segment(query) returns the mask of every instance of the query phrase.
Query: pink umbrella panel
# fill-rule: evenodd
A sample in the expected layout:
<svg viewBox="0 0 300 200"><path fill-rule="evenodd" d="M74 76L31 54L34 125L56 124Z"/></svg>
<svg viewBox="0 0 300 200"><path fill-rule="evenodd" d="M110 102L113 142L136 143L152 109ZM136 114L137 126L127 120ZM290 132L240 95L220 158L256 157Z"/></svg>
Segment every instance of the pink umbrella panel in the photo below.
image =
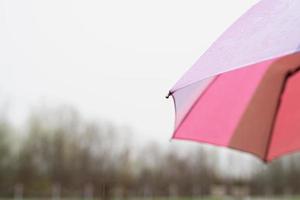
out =
<svg viewBox="0 0 300 200"><path fill-rule="evenodd" d="M222 146L240 150L254 154L266 162L270 161L280 156L300 149L300 73L296 73L300 70L300 55L299 51L300 37L300 0L263 0L248 11L223 34L199 59L194 65L175 85L170 92L174 100L176 112L176 120L173 138L178 139L190 140Z"/></svg>

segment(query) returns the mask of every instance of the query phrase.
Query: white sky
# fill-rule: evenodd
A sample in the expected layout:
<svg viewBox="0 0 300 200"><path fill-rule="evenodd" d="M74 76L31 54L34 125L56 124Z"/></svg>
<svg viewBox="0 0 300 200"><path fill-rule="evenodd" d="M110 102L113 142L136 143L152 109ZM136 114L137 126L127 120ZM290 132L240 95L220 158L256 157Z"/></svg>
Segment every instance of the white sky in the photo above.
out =
<svg viewBox="0 0 300 200"><path fill-rule="evenodd" d="M168 142L173 128L174 113L172 100L164 98L168 91L180 77L224 30L258 0L187 0L153 0L149 1L133 0L94 0L53 0L49 1L41 0L0 0L0 102L8 101L13 119L17 121L23 118L32 106L42 104L66 104L75 106L84 116L111 121L117 124L131 127L137 134L138 139L152 139L162 142Z"/></svg>

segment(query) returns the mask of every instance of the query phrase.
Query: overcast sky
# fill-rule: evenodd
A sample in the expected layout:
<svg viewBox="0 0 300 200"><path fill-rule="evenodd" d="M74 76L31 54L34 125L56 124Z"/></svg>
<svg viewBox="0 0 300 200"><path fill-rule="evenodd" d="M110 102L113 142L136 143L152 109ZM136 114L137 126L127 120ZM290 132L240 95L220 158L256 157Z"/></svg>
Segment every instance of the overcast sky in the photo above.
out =
<svg viewBox="0 0 300 200"><path fill-rule="evenodd" d="M164 98L168 91L180 77L224 30L258 0L228 0L224 1L216 0L180 0L153 0L149 1L133 0L83 0L53 0L49 1L39 0L0 0L0 102L9 102L10 113L14 121L22 120L31 107L39 104L54 105L65 104L75 106L84 116L96 119L111 121L119 125L131 127L137 134L139 139L151 139L162 142L168 142L173 129L174 113L172 100Z"/></svg>

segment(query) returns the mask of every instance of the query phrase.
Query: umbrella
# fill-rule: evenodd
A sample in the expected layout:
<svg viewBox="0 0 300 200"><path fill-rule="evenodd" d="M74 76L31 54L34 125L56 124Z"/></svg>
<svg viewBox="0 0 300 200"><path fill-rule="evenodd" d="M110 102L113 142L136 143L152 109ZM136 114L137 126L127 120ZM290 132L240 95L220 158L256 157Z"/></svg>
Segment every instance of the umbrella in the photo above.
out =
<svg viewBox="0 0 300 200"><path fill-rule="evenodd" d="M232 148L253 154L266 162L300 149L300 11L300 0L262 0L251 8L223 33L183 76L170 91L168 96L172 96L174 101L176 113L175 128L172 138L176 139L189 140Z"/></svg>

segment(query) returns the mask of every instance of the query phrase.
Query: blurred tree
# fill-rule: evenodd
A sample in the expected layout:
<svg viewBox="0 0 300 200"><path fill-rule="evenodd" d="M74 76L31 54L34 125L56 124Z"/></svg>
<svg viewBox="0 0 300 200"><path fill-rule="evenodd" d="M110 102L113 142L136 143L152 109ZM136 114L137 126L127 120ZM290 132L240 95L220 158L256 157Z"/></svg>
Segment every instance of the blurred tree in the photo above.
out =
<svg viewBox="0 0 300 200"><path fill-rule="evenodd" d="M13 191L13 181L14 175L13 160L11 159L13 155L11 144L12 144L12 137L8 134L13 132L12 129L9 124L5 119L1 119L0 122L0 193L4 196L11 195Z"/></svg>

